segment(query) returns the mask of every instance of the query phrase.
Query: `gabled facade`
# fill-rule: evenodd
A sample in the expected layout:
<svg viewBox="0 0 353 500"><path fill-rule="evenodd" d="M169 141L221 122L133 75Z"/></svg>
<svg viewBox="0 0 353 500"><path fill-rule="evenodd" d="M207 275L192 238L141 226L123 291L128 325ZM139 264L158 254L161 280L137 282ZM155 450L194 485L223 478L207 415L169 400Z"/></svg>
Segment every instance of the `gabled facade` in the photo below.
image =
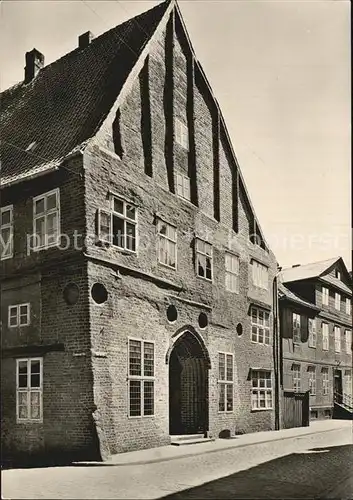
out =
<svg viewBox="0 0 353 500"><path fill-rule="evenodd" d="M2 411L3 453L14 456L61 453L87 458L171 443L171 436L196 434L217 436L275 428L276 392L273 359L273 280L276 273L276 260L266 244L248 194L219 107L193 51L177 4L166 2L91 41L89 34L79 38L81 47L45 68L30 80L4 92L4 159L1 197L3 246L1 265L2 315ZM15 125L24 109L27 131Z"/></svg>
<svg viewBox="0 0 353 500"><path fill-rule="evenodd" d="M310 406L311 418L326 418L342 414L342 409L352 413L352 326L351 298L352 280L341 257L325 261L284 269L281 274L281 279L287 291L280 300L283 365L283 390L310 391Z"/></svg>

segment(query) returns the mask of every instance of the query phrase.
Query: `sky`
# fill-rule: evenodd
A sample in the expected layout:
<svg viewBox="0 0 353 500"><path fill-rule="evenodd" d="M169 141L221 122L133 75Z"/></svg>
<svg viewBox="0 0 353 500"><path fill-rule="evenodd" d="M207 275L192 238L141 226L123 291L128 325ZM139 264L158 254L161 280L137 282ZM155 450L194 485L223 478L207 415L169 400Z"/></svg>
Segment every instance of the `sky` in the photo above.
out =
<svg viewBox="0 0 353 500"><path fill-rule="evenodd" d="M179 5L197 57L205 72L223 113L251 199L264 234L280 265L284 267L342 256L349 270L351 266L351 182L350 3L344 0L272 0L179 0ZM131 17L154 6L159 2L130 0L90 1L38 1L2 0L0 23L0 89L5 89L23 79L25 52L35 47L45 55L45 65L77 47L77 36L89 30L96 36Z"/></svg>

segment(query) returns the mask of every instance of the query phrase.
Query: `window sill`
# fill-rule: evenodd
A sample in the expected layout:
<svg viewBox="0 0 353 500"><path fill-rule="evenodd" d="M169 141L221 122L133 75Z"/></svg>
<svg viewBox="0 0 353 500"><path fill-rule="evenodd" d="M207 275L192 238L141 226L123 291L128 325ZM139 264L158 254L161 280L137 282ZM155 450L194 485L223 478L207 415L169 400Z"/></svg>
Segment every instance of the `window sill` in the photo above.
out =
<svg viewBox="0 0 353 500"><path fill-rule="evenodd" d="M268 411L272 411L275 409L272 407L270 408L253 408L252 407L251 412L257 412Z"/></svg>
<svg viewBox="0 0 353 500"><path fill-rule="evenodd" d="M16 424L31 424L29 425L38 424L43 424L43 419L39 420L23 419L16 419Z"/></svg>
<svg viewBox="0 0 353 500"><path fill-rule="evenodd" d="M227 414L228 415L234 414L234 410L228 410L222 411L218 410L218 414L221 415Z"/></svg>
<svg viewBox="0 0 353 500"><path fill-rule="evenodd" d="M267 346L271 347L272 344L270 343L257 342L253 340L251 340L252 345L253 344Z"/></svg>
<svg viewBox="0 0 353 500"><path fill-rule="evenodd" d="M129 416L128 414L128 418L129 420L133 420L146 419L155 418L155 415L149 415L133 416Z"/></svg>
<svg viewBox="0 0 353 500"><path fill-rule="evenodd" d="M316 349L316 346L310 345L307 346L312 349Z"/></svg>
<svg viewBox="0 0 353 500"><path fill-rule="evenodd" d="M12 254L8 256L1 257L0 260L1 261L9 260L9 259L13 258L13 254Z"/></svg>
<svg viewBox="0 0 353 500"><path fill-rule="evenodd" d="M30 247L31 252L37 252L45 250L48 250L49 248L53 248L61 246L59 242L55 242L55 243L42 246L38 247Z"/></svg>
<svg viewBox="0 0 353 500"><path fill-rule="evenodd" d="M176 266L174 267L159 261L158 260L158 265L159 265L168 269L175 271L177 271L177 267Z"/></svg>
<svg viewBox="0 0 353 500"><path fill-rule="evenodd" d="M197 277L198 278L209 283L213 283L213 280L202 276L196 275Z"/></svg>
<svg viewBox="0 0 353 500"><path fill-rule="evenodd" d="M137 255L137 251L126 249L119 247L108 241L102 240L100 240L96 242L96 246L109 248L110 247L117 250L120 253L126 255Z"/></svg>

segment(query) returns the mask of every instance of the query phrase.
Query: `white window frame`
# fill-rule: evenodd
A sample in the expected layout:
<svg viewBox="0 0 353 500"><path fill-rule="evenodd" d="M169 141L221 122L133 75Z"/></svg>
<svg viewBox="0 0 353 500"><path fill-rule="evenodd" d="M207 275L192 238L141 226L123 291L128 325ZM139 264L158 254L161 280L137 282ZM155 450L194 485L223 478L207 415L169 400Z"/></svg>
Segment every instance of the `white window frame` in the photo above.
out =
<svg viewBox="0 0 353 500"><path fill-rule="evenodd" d="M324 351L328 351L329 349L329 324L325 322L322 322L322 350Z"/></svg>
<svg viewBox="0 0 353 500"><path fill-rule="evenodd" d="M187 151L189 151L189 132L188 127L184 122L177 118L175 118L175 139L177 143L181 146Z"/></svg>
<svg viewBox="0 0 353 500"><path fill-rule="evenodd" d="M341 329L339 326L335 326L334 329L335 348L335 352L338 353L342 352L341 351Z"/></svg>
<svg viewBox="0 0 353 500"><path fill-rule="evenodd" d="M316 348L317 342L317 336L316 319L314 318L308 318L308 346L312 348Z"/></svg>
<svg viewBox="0 0 353 500"><path fill-rule="evenodd" d="M177 269L177 227L158 218L157 223L158 252L158 262L162 265L175 270ZM161 259L161 252L165 256L165 260L170 260L170 256L172 255L171 248L174 248L174 266L169 264ZM161 225L165 225L167 230L166 234L161 233Z"/></svg>
<svg viewBox="0 0 353 500"><path fill-rule="evenodd" d="M335 309L339 311L340 311L341 307L341 295L337 292L335 292Z"/></svg>
<svg viewBox="0 0 353 500"><path fill-rule="evenodd" d="M310 365L307 370L309 375L308 376L308 382L309 392L311 396L315 396L317 387L316 384L316 367L312 365Z"/></svg>
<svg viewBox="0 0 353 500"><path fill-rule="evenodd" d="M329 368L325 367L323 367L321 372L322 374L322 392L324 396L325 396L329 394Z"/></svg>
<svg viewBox="0 0 353 500"><path fill-rule="evenodd" d="M251 369L251 382L252 386L251 397L251 405L252 411L273 410L273 386L272 373L270 370L256 369ZM264 396L265 406L261 406L260 403L261 399L260 398L261 393L265 393ZM264 381L264 385L265 386L261 387L261 381ZM258 381L256 385L254 385L254 381ZM268 379L271 382L268 385ZM272 402L269 405L269 399ZM267 376L270 375L270 377Z"/></svg>
<svg viewBox="0 0 353 500"><path fill-rule="evenodd" d="M180 197L184 199L189 201L191 200L190 189L190 177L181 173L176 172L176 194Z"/></svg>
<svg viewBox="0 0 353 500"><path fill-rule="evenodd" d="M352 331L348 329L346 329L345 332L345 350L346 354L350 354L352 349Z"/></svg>
<svg viewBox="0 0 353 500"><path fill-rule="evenodd" d="M326 287L322 286L322 305L328 306L329 304L329 289Z"/></svg>
<svg viewBox="0 0 353 500"><path fill-rule="evenodd" d="M348 399L347 403L351 405L352 391L352 370L346 370L344 371L343 380L343 403L345 403Z"/></svg>
<svg viewBox="0 0 353 500"><path fill-rule="evenodd" d="M345 300L346 306L346 313L347 315L351 315L351 302L350 298L346 298L346 302Z"/></svg>
<svg viewBox="0 0 353 500"><path fill-rule="evenodd" d="M267 290L268 290L269 286L269 271L268 267L261 263L256 260L253 259L251 265L252 263L252 278L254 286Z"/></svg>
<svg viewBox="0 0 353 500"><path fill-rule="evenodd" d="M341 274L339 270L336 270L335 274L336 276L335 277L339 280L341 280Z"/></svg>
<svg viewBox="0 0 353 500"><path fill-rule="evenodd" d="M14 235L13 212L13 205L9 205L0 208L0 233L1 243L0 250L1 252L0 256L0 260L4 260L8 259L13 258L14 244ZM10 230L10 234L9 241L5 247L3 235L3 230ZM2 215L6 212L10 212L10 222L2 224ZM8 247L11 250L7 254L5 253Z"/></svg>
<svg viewBox="0 0 353 500"><path fill-rule="evenodd" d="M30 324L30 315L31 317L30 303L20 303L22 304L10 305L8 307L8 327L11 328L16 328L20 327L29 326ZM21 307L26 307L27 309L26 318L26 322L25 323L21 323L21 316L20 311ZM11 311L16 311L16 324L11 324L11 319L15 315L11 315Z"/></svg>
<svg viewBox="0 0 353 500"><path fill-rule="evenodd" d="M225 252L225 287L227 291L234 293L239 293L239 285L240 263L240 259L238 255L233 254L229 252Z"/></svg>
<svg viewBox="0 0 353 500"><path fill-rule="evenodd" d="M292 316L292 323L293 339L293 343L300 344L301 342L301 315L293 311Z"/></svg>
<svg viewBox="0 0 353 500"><path fill-rule="evenodd" d="M196 273L197 277L201 278L212 283L213 279L213 246L206 241L199 238L195 238L195 257ZM205 272L205 276L199 275L199 265L198 267L199 260L199 256L205 260L205 264L204 268ZM208 257L211 267L211 278L206 277L206 263ZM200 249L201 244L204 245L204 250ZM210 249L210 253L207 253L206 247Z"/></svg>
<svg viewBox="0 0 353 500"><path fill-rule="evenodd" d="M131 419L152 418L155 417L156 404L155 389L156 358L155 353L155 342L152 340L147 340L139 338L129 337L128 342L127 373L128 374L127 379L127 393L128 397L127 398L128 406L127 410L128 418ZM130 375L130 341L139 342L141 345L141 369L140 371L141 375ZM140 415L130 415L130 381L140 381ZM153 414L144 414L144 382L153 382ZM144 345L145 343L153 345L153 376L144 375Z"/></svg>
<svg viewBox="0 0 353 500"><path fill-rule="evenodd" d="M219 351L218 354L218 413L234 413L234 354L232 353ZM221 387L225 388L224 389L224 410L220 410L220 401ZM221 378L220 373L220 364L221 356L224 356L224 378ZM232 397L231 402L231 409L229 409L228 402L228 388L231 388L231 393ZM231 377L228 379L228 360L231 360L230 365L232 369Z"/></svg>
<svg viewBox="0 0 353 500"><path fill-rule="evenodd" d="M270 319L270 312L264 309L258 307L252 306L250 311L251 315L251 342L254 343L266 345L271 345ZM256 323L254 319L255 314L252 313L256 311ZM262 341L260 341L260 336L262 336ZM261 335L261 329L263 334ZM262 321L261 318L261 313L262 315ZM256 332L254 331L256 328Z"/></svg>
<svg viewBox="0 0 353 500"><path fill-rule="evenodd" d="M292 366L292 386L294 391L296 392L300 392L301 390L301 365L297 363L294 363Z"/></svg>
<svg viewBox="0 0 353 500"><path fill-rule="evenodd" d="M16 419L17 423L28 422L35 423L39 423L43 422L43 358L37 357L32 358L20 358L16 360ZM39 387L31 387L31 369L30 369L32 361L40 363L40 371L39 375L40 381ZM31 418L31 393L39 393L39 418ZM27 362L27 387L19 387L19 366L21 362ZM20 418L19 414L20 404L19 406L20 393L27 393L27 418Z"/></svg>
<svg viewBox="0 0 353 500"><path fill-rule="evenodd" d="M59 188L55 189L37 196L33 198L33 237L34 241L32 241L31 250L37 251L57 246L59 244L60 230L61 225L60 204L60 192ZM48 221L48 216L52 215L56 213L57 219L56 235L54 231L54 240L49 243L48 240L48 233L47 229ZM44 218L44 244L36 245L37 241L36 222L39 219ZM47 201L48 197L56 194L56 205L53 209L47 210ZM36 203L43 198L44 201L44 211L36 215Z"/></svg>

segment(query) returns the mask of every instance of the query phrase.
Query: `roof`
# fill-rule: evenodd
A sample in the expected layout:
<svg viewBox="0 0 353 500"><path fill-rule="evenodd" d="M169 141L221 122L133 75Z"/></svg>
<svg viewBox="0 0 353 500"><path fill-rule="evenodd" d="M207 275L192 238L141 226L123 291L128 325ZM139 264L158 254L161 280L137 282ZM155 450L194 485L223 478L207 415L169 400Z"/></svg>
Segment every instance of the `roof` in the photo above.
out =
<svg viewBox="0 0 353 500"><path fill-rule="evenodd" d="M347 285L337 278L333 276L329 275L325 275L320 277L320 280L327 283L332 285L337 288L345 292L350 295L353 294L351 290Z"/></svg>
<svg viewBox="0 0 353 500"><path fill-rule="evenodd" d="M312 278L317 278L340 259L340 257L336 257L326 260L317 262L284 269L281 272L281 280L285 283L307 279Z"/></svg>
<svg viewBox="0 0 353 500"><path fill-rule="evenodd" d="M6 90L0 94L0 125L1 185L12 183L55 166L66 156L90 138L95 135L117 98L127 77L136 63L144 47L154 33L170 3L168 0L97 37L84 49L77 48L51 64L43 68L33 80L27 84L21 82ZM25 153L29 145L34 142L36 147Z"/></svg>
<svg viewBox="0 0 353 500"><path fill-rule="evenodd" d="M309 308L318 311L320 310L316 305L307 301L306 301L288 289L283 283L279 283L278 287L279 299L286 299L289 301L293 302L302 306L303 307Z"/></svg>

